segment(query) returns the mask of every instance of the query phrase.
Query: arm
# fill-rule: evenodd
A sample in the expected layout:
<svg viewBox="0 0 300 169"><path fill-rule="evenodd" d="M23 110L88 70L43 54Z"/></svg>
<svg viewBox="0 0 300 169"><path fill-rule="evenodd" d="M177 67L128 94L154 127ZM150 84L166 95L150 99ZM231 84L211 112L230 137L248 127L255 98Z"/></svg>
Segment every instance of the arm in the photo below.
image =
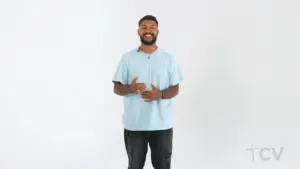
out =
<svg viewBox="0 0 300 169"><path fill-rule="evenodd" d="M114 82L114 93L120 96L125 96L131 93L130 91L130 87L129 85L125 85L119 82Z"/></svg>
<svg viewBox="0 0 300 169"><path fill-rule="evenodd" d="M169 78L170 85L171 86L164 90L163 89L162 94L163 94L162 99L170 99L178 95L179 91L179 84L182 80L183 79L183 75L179 66L176 61L176 59L175 57L171 57L170 64L170 70L171 70L169 75L170 79Z"/></svg>
<svg viewBox="0 0 300 169"><path fill-rule="evenodd" d="M160 98L165 99L170 99L176 96L177 96L177 95L179 92L179 84L172 86L162 91L161 91L162 93L162 97Z"/></svg>
<svg viewBox="0 0 300 169"><path fill-rule="evenodd" d="M113 77L112 82L114 83L114 87L113 88L114 93L120 96L125 96L129 94L129 86L130 88L128 81L128 70L125 58L126 57L122 56L117 67L117 69Z"/></svg>
<svg viewBox="0 0 300 169"><path fill-rule="evenodd" d="M139 94L140 92L143 93L146 88L145 84L143 83L137 83L137 79L139 78L135 77L137 78L134 78L132 82L130 83L132 84L127 85L120 83L122 82L114 81L114 93L116 93L116 94L121 96L125 96L132 93Z"/></svg>

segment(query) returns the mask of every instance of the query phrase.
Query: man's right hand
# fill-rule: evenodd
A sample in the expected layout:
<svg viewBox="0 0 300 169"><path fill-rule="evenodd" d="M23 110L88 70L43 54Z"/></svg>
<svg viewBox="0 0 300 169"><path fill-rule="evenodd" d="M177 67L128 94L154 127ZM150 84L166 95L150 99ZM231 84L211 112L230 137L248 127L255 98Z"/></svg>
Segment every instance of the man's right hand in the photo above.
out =
<svg viewBox="0 0 300 169"><path fill-rule="evenodd" d="M136 78L138 77L134 78L132 82L129 86L131 94L132 93L139 94L144 92L146 88L145 84L143 83L137 83L137 79L139 78Z"/></svg>

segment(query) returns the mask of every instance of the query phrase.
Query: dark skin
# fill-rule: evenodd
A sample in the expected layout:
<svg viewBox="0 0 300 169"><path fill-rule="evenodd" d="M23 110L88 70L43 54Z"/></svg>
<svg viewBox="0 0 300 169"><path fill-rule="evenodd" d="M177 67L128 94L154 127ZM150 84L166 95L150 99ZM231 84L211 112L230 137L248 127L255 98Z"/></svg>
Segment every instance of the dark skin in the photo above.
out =
<svg viewBox="0 0 300 169"><path fill-rule="evenodd" d="M152 90L150 91L145 91L146 87L144 83L137 83L138 78L137 77L130 83L132 84L126 85L122 84L119 82L115 82L114 87L114 91L117 95L124 96L128 95L129 94L141 94L142 98L146 101L144 102L150 102L162 99L162 95L164 96L163 99L170 99L174 97L178 94L179 90L179 84L170 87L164 90L160 91L155 85L151 84ZM140 25L139 29L138 30L138 35L144 39L146 41L152 41L154 37L150 36L145 36L146 34L150 34L156 36L158 35L159 31L158 26L154 21L150 20L144 20ZM139 49L145 53L153 53L157 48L156 42L151 45L147 45L143 44L140 45Z"/></svg>
<svg viewBox="0 0 300 169"><path fill-rule="evenodd" d="M117 95L124 96L130 94L139 94L144 92L146 88L145 84L143 83L137 83L138 78L136 78L138 77L134 78L130 85L126 85L122 84L119 82L115 82L114 87L114 91Z"/></svg>
<svg viewBox="0 0 300 169"><path fill-rule="evenodd" d="M158 89L153 85L152 86L152 91L138 92L138 89L142 90L141 91L145 88L143 83L132 84L128 85L121 84L120 82L115 82L114 86L114 90L115 94L122 96L125 96L129 94L140 94L141 92L142 97L146 102L150 102L161 99L162 97L162 92L164 92L164 99L170 99L174 97L178 94L179 88L179 84L170 87L166 89L161 91Z"/></svg>

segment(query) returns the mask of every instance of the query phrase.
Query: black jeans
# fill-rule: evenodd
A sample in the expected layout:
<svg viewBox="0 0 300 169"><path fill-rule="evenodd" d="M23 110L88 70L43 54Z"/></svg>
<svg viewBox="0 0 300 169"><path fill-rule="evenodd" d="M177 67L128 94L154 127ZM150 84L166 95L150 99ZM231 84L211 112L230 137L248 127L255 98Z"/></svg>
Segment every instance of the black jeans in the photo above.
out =
<svg viewBox="0 0 300 169"><path fill-rule="evenodd" d="M173 138L173 128L167 130L149 131L134 131L124 130L124 135L125 145L128 157L129 162L128 163L128 169L143 169L146 159L146 155L148 151L148 143L151 151L151 161L154 169L171 169L172 146Z"/></svg>

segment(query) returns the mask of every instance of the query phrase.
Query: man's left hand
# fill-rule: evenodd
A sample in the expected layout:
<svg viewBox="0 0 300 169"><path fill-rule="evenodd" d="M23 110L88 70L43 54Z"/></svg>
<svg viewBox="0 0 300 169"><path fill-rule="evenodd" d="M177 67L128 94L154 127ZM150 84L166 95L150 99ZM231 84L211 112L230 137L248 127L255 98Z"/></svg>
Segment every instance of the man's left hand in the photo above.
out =
<svg viewBox="0 0 300 169"><path fill-rule="evenodd" d="M145 101L146 102L150 102L160 99L162 97L162 93L157 87L152 84L151 83L152 91L144 91L146 92L142 93L142 97Z"/></svg>

